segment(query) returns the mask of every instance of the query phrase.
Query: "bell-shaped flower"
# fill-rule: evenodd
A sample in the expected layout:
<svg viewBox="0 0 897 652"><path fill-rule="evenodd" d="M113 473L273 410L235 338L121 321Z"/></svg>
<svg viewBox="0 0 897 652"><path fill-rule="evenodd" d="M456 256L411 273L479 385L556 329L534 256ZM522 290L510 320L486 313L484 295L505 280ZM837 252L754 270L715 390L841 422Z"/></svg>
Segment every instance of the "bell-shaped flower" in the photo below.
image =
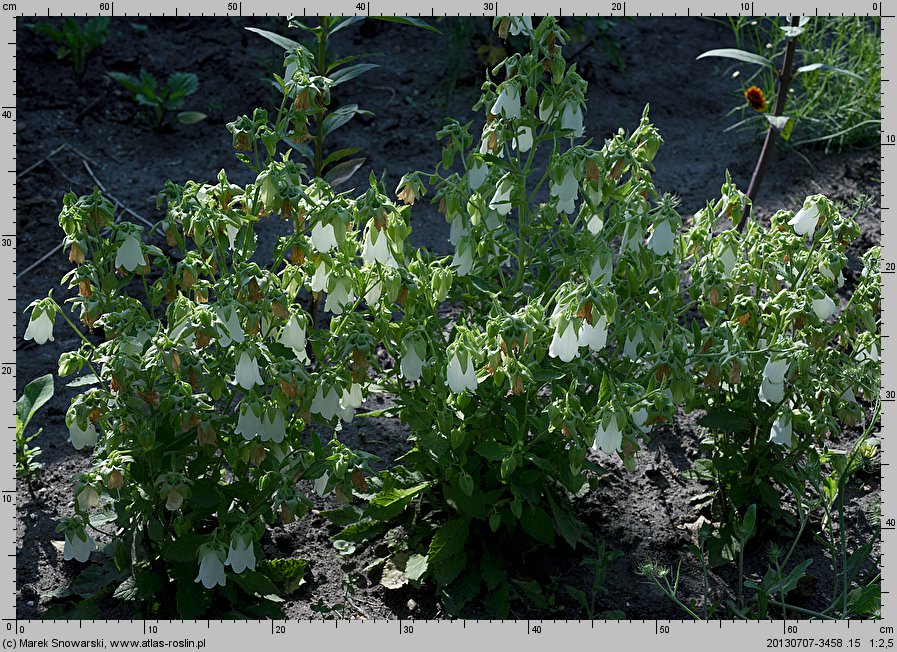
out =
<svg viewBox="0 0 897 652"><path fill-rule="evenodd" d="M330 273L326 264L322 259L318 264L311 280L310 287L313 292L321 292L325 290L329 281Z"/></svg>
<svg viewBox="0 0 897 652"><path fill-rule="evenodd" d="M642 334L641 329L637 328L634 334L627 335L624 343L623 352L626 357L633 361L639 360L638 350L639 346L643 343L644 339Z"/></svg>
<svg viewBox="0 0 897 652"><path fill-rule="evenodd" d="M286 427L285 416L279 408L275 407L271 409L266 410L261 424L262 431L261 434L261 441L270 441L278 444L282 442L286 435Z"/></svg>
<svg viewBox="0 0 897 652"><path fill-rule="evenodd" d="M779 415L771 427L770 433L769 442L785 446L790 448L792 444L792 413L790 409L787 409Z"/></svg>
<svg viewBox="0 0 897 652"><path fill-rule="evenodd" d="M244 350L240 354L233 383L247 390L251 389L256 385L263 385L264 383L260 375L258 364L255 356Z"/></svg>
<svg viewBox="0 0 897 652"><path fill-rule="evenodd" d="M579 342L577 333L572 320L568 320L560 319L558 323L548 351L549 356L553 358L557 357L564 362L569 362L577 356Z"/></svg>
<svg viewBox="0 0 897 652"><path fill-rule="evenodd" d="M624 253L630 251L638 251L641 246L643 238L643 229L637 220L628 220L626 224L619 252Z"/></svg>
<svg viewBox="0 0 897 652"><path fill-rule="evenodd" d="M470 233L470 226L466 219L462 215L457 215L451 224L450 231L450 241L452 245L457 247L462 238Z"/></svg>
<svg viewBox="0 0 897 652"><path fill-rule="evenodd" d="M645 424L647 420L648 414L647 409L643 406L631 413L631 417L636 427L643 433L648 433L651 429L650 425L646 426Z"/></svg>
<svg viewBox="0 0 897 652"><path fill-rule="evenodd" d="M533 30L531 17L527 16L521 17L510 17L509 33L514 36L524 34L522 35L529 36Z"/></svg>
<svg viewBox="0 0 897 652"><path fill-rule="evenodd" d="M817 204L814 202L801 208L801 210L789 220L788 224L794 227L795 233L801 236L805 236L814 232L817 226L819 219L819 210Z"/></svg>
<svg viewBox="0 0 897 652"><path fill-rule="evenodd" d="M472 245L468 239L464 237L456 249L451 265L454 269L454 273L458 276L465 276L471 271L473 264L473 258Z"/></svg>
<svg viewBox="0 0 897 652"><path fill-rule="evenodd" d="M603 314L591 325L584 319L579 334L578 341L579 347L588 346L593 352L598 352L605 346L607 338L607 318Z"/></svg>
<svg viewBox="0 0 897 652"><path fill-rule="evenodd" d="M814 312L821 321L825 321L837 312L837 307L833 300L828 296L824 296L823 298L812 300L811 304Z"/></svg>
<svg viewBox="0 0 897 652"><path fill-rule="evenodd" d="M500 115L506 118L519 118L521 107L519 91L515 85L507 82L501 85L501 89L497 98L491 110L492 115Z"/></svg>
<svg viewBox="0 0 897 652"><path fill-rule="evenodd" d="M306 332L304 323L301 323L296 315L291 315L280 336L279 343L293 350L296 358L305 363L309 362L306 350Z"/></svg>
<svg viewBox="0 0 897 652"><path fill-rule="evenodd" d="M417 350L420 345L417 341L406 342L406 350L400 361L400 373L405 380L413 382L420 379L422 371L423 362Z"/></svg>
<svg viewBox="0 0 897 652"><path fill-rule="evenodd" d="M79 508L83 511L87 511L100 505L100 496L94 487L90 485L85 485L77 495L77 500Z"/></svg>
<svg viewBox="0 0 897 652"><path fill-rule="evenodd" d="M232 342L241 343L245 340L245 335L241 325L238 312L234 307L226 308L216 307L215 312L222 324L218 329L219 336L218 338L219 344L223 347L228 347Z"/></svg>
<svg viewBox="0 0 897 652"><path fill-rule="evenodd" d="M265 429L255 407L244 400L242 408L239 413L237 425L234 430L235 434L241 434L246 441L251 440L258 436L263 436Z"/></svg>
<svg viewBox="0 0 897 652"><path fill-rule="evenodd" d="M230 541L228 553L225 564L230 566L235 573L242 573L245 569L255 570L256 562L254 551L254 542L252 537L246 532L238 529L232 536Z"/></svg>
<svg viewBox="0 0 897 652"><path fill-rule="evenodd" d="M344 388L339 402L340 414L340 418L344 421L348 423L352 421L354 417L356 409L362 405L364 399L362 393L361 384L357 383L352 383L349 388Z"/></svg>
<svg viewBox="0 0 897 652"><path fill-rule="evenodd" d="M44 309L40 309L36 307L31 314L31 318L24 335L24 340L34 340L37 344L41 345L49 341L54 341L53 331L55 318L55 309L50 308Z"/></svg>
<svg viewBox="0 0 897 652"><path fill-rule="evenodd" d="M311 412L318 414L325 420L330 420L340 412L340 395L335 386L329 385L325 393L323 386L318 386L310 408Z"/></svg>
<svg viewBox="0 0 897 652"><path fill-rule="evenodd" d="M165 506L167 510L174 512L180 509L184 500L184 495L179 491L177 487L171 487L166 495L166 502Z"/></svg>
<svg viewBox="0 0 897 652"><path fill-rule="evenodd" d="M605 256L602 263L602 256L598 255L594 260L589 275L591 281L606 285L611 279L613 272L613 260L612 256Z"/></svg>
<svg viewBox="0 0 897 652"><path fill-rule="evenodd" d="M594 235L599 234L603 230L604 226L604 222L602 214L598 213L592 214L587 223L587 227L590 233Z"/></svg>
<svg viewBox="0 0 897 652"><path fill-rule="evenodd" d="M132 272L146 264L139 240L134 234L128 234L125 238L124 242L120 245L116 255L115 264L115 268L122 268L130 272Z"/></svg>
<svg viewBox="0 0 897 652"><path fill-rule="evenodd" d="M513 181L509 173L499 180L494 194L489 204L489 208L495 210L500 216L506 216L510 211L512 207L510 196L513 189Z"/></svg>
<svg viewBox="0 0 897 652"><path fill-rule="evenodd" d="M653 251L656 255L663 256L669 255L673 251L674 245L674 234L668 220L664 220L655 226L652 233L647 240L647 247Z"/></svg>
<svg viewBox="0 0 897 652"><path fill-rule="evenodd" d="M607 418L603 419L596 429L595 438L592 448L596 450L600 449L607 454L612 454L621 450L622 442L622 434L617 423L616 416L612 414L609 419Z"/></svg>
<svg viewBox="0 0 897 652"><path fill-rule="evenodd" d="M471 191L475 191L481 187L485 181L488 173L488 167L486 163L478 160L479 159L472 159L472 162L468 170L468 183Z"/></svg>
<svg viewBox="0 0 897 652"><path fill-rule="evenodd" d="M340 277L335 282L333 286L328 292L324 307L325 311L331 312L337 315L342 314L344 307L354 303L356 299L350 278Z"/></svg>
<svg viewBox="0 0 897 652"><path fill-rule="evenodd" d="M774 360L771 356L764 367L760 391L758 398L763 402L769 404L780 403L784 397L784 378L789 366L787 360Z"/></svg>
<svg viewBox="0 0 897 652"><path fill-rule="evenodd" d="M370 226L367 230L364 237L362 252L362 257L367 263L371 264L375 262L394 268L398 266L390 250L388 238L385 231L381 231L374 226Z"/></svg>
<svg viewBox="0 0 897 652"><path fill-rule="evenodd" d="M86 428L82 430L78 424L77 420L74 418L69 426L69 431L70 435L69 440L76 450L81 450L85 447L94 447L98 441L98 433L94 424L88 421Z"/></svg>
<svg viewBox="0 0 897 652"><path fill-rule="evenodd" d="M313 247L320 252L326 252L337 246L337 240L333 225L330 223L324 224L318 222L311 228L311 242Z"/></svg>
<svg viewBox="0 0 897 652"><path fill-rule="evenodd" d="M222 562L223 552L212 546L207 545L200 547L200 564L198 574L194 582L201 582L206 589L211 589L218 585L225 586L226 580L224 564Z"/></svg>
<svg viewBox="0 0 897 652"><path fill-rule="evenodd" d="M564 108L561 119L561 128L565 130L569 129L573 131L573 137L578 138L584 134L583 115L580 105L576 102L569 102Z"/></svg>
<svg viewBox="0 0 897 652"><path fill-rule="evenodd" d="M528 152L531 148L533 143L533 132L531 127L527 126L522 126L517 132L515 137L512 141L512 146L519 150L522 153Z"/></svg>
<svg viewBox="0 0 897 652"><path fill-rule="evenodd" d="M563 178L560 183L551 183L550 195L558 199L558 210L571 215L575 209L575 202L578 196L579 186L574 169L572 167L567 169Z"/></svg>
<svg viewBox="0 0 897 652"><path fill-rule="evenodd" d="M467 390L476 391L478 383L473 362L470 358L470 356L466 356L465 364L462 368L462 362L458 353L455 352L449 361L446 370L446 382L453 394L459 394Z"/></svg>
<svg viewBox="0 0 897 652"><path fill-rule="evenodd" d="M78 529L67 529L65 533L65 542L63 550L64 561L74 559L80 562L86 562L91 552L96 549L96 544L92 537L85 533L82 527Z"/></svg>

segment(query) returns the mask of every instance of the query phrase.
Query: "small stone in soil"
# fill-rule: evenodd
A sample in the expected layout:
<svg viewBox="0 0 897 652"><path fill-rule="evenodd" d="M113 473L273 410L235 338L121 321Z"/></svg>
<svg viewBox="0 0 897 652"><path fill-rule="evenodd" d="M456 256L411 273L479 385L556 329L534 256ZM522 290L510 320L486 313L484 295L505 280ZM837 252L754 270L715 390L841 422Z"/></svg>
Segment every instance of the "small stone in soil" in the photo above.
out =
<svg viewBox="0 0 897 652"><path fill-rule="evenodd" d="M414 612L417 608L417 604L413 599L409 599L406 605L409 611L410 612Z"/></svg>

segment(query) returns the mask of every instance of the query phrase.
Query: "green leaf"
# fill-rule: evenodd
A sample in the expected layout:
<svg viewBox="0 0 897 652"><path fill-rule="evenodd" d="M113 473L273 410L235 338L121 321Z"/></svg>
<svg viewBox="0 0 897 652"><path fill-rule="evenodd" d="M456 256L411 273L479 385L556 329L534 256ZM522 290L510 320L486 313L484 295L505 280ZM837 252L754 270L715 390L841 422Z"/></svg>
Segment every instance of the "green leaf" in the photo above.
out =
<svg viewBox="0 0 897 652"><path fill-rule="evenodd" d="M91 373L79 377L66 384L67 387L71 387L75 388L79 387L92 385L101 383L101 381L95 374Z"/></svg>
<svg viewBox="0 0 897 652"><path fill-rule="evenodd" d="M583 539L580 525L570 513L558 506L550 494L547 494L552 514L558 531L569 545L575 550L578 543L583 543Z"/></svg>
<svg viewBox="0 0 897 652"><path fill-rule="evenodd" d="M195 111L184 111L177 114L177 121L181 124L189 125L197 123L206 119L207 115L201 112Z"/></svg>
<svg viewBox="0 0 897 652"><path fill-rule="evenodd" d="M383 567L379 583L386 588L394 590L402 588L409 582L403 570L398 567L404 561L403 554L398 554L386 560Z"/></svg>
<svg viewBox="0 0 897 652"><path fill-rule="evenodd" d="M774 62L769 59L751 52L738 49L728 48L716 49L707 51L699 55L696 59L700 59L708 57L715 57L733 59L747 63L775 68Z"/></svg>
<svg viewBox="0 0 897 652"><path fill-rule="evenodd" d="M351 505L346 505L339 508L321 511L319 514L332 523L338 526L343 527L350 525L359 521L363 514L363 512L359 507Z"/></svg>
<svg viewBox="0 0 897 652"><path fill-rule="evenodd" d="M92 564L79 574L70 587L71 594L77 595L82 598L88 598L96 594L104 589L111 584L120 582L122 575L111 563L105 563L101 564Z"/></svg>
<svg viewBox="0 0 897 652"><path fill-rule="evenodd" d="M349 121L356 115L372 115L372 113L358 108L357 104L347 104L340 107L327 115L324 120L323 129L324 136L331 134Z"/></svg>
<svg viewBox="0 0 897 652"><path fill-rule="evenodd" d="M194 93L198 90L199 83L197 75L193 73L183 72L174 72L168 79L166 84L167 98L170 104L175 103L179 100Z"/></svg>
<svg viewBox="0 0 897 652"><path fill-rule="evenodd" d="M23 431L35 414L54 394L53 376L50 373L33 380L27 384L22 395L16 402L16 414L21 421Z"/></svg>
<svg viewBox="0 0 897 652"><path fill-rule="evenodd" d="M386 529L386 525L380 521L372 520L366 520L346 527L337 534L334 538L338 540L358 542L364 542L380 534Z"/></svg>
<svg viewBox="0 0 897 652"><path fill-rule="evenodd" d="M511 446L504 445L494 441L490 440L482 443L475 448L475 452L484 458L491 461L501 461L511 452L512 448Z"/></svg>
<svg viewBox="0 0 897 652"><path fill-rule="evenodd" d="M246 570L242 573L230 575L236 584L249 594L261 597L278 594L278 587L264 574L260 572L252 570Z"/></svg>
<svg viewBox="0 0 897 652"><path fill-rule="evenodd" d="M746 418L730 410L723 408L709 410L703 417L698 420L699 424L715 432L733 433L744 432L748 432L751 427L751 422Z"/></svg>
<svg viewBox="0 0 897 652"><path fill-rule="evenodd" d="M290 51L294 49L300 48L304 49L300 43L284 36L265 30L253 27L245 27L249 31L255 33L263 37L281 47L286 51Z"/></svg>
<svg viewBox="0 0 897 652"><path fill-rule="evenodd" d="M113 597L124 600L136 600L140 601L145 600L155 595L162 589L164 584L162 579L157 575L150 571L138 571L135 575L130 576L123 581L114 592Z"/></svg>
<svg viewBox="0 0 897 652"><path fill-rule="evenodd" d="M364 63L360 63L335 71L330 77L333 87L358 77L370 70L380 67L378 64Z"/></svg>
<svg viewBox="0 0 897 652"><path fill-rule="evenodd" d="M798 67L795 71L795 74L798 74L820 70L825 70L844 74L855 78L863 82L863 77L851 71L822 63L814 63Z"/></svg>
<svg viewBox="0 0 897 652"><path fill-rule="evenodd" d="M118 83L135 96L144 91L144 83L140 80L128 74L120 72L112 71L113 72L106 72L109 77Z"/></svg>
<svg viewBox="0 0 897 652"><path fill-rule="evenodd" d="M265 575L280 588L280 594L287 595L292 593L305 583L304 576L309 563L307 560L299 558L261 560L257 565L257 570Z"/></svg>
<svg viewBox="0 0 897 652"><path fill-rule="evenodd" d="M384 521L392 519L404 510L410 503L413 497L425 490L431 484L426 482L407 489L393 489L380 493L371 500L368 506L365 510L365 515L377 520Z"/></svg>
<svg viewBox="0 0 897 652"><path fill-rule="evenodd" d="M435 534L430 544L427 557L429 566L433 568L433 572L439 584L448 584L460 571L463 566L463 561L460 568L456 568L458 558L465 557L463 551L468 535L469 524L467 519L460 518L446 522Z"/></svg>
<svg viewBox="0 0 897 652"><path fill-rule="evenodd" d="M361 151L362 148L354 147L337 150L332 152L323 160L322 167L326 167L332 163ZM360 414L355 416L361 416Z"/></svg>
<svg viewBox="0 0 897 652"><path fill-rule="evenodd" d="M427 556L419 554L412 554L406 563L405 570L405 576L412 581L420 581L428 569L428 560Z"/></svg>
<svg viewBox="0 0 897 652"><path fill-rule="evenodd" d="M178 613L183 620L194 620L203 616L212 602L213 592L206 589L199 583L197 583L186 577L182 577L177 583L176 601Z"/></svg>
<svg viewBox="0 0 897 652"><path fill-rule="evenodd" d="M364 20L365 16L351 16L349 17L338 17L334 18L329 31L331 35L346 27L348 27Z"/></svg>
<svg viewBox="0 0 897 652"><path fill-rule="evenodd" d="M757 508L756 504L751 504L747 510L739 528L739 538L743 546L754 534L756 523L756 518Z"/></svg>
<svg viewBox="0 0 897 652"><path fill-rule="evenodd" d="M366 158L358 158L345 161L334 166L324 174L324 178L332 187L336 187L348 181L354 174L365 162Z"/></svg>
<svg viewBox="0 0 897 652"><path fill-rule="evenodd" d="M396 23L421 28L437 33L441 33L438 29L432 26L422 19L405 16L371 16L370 18L377 20Z"/></svg>

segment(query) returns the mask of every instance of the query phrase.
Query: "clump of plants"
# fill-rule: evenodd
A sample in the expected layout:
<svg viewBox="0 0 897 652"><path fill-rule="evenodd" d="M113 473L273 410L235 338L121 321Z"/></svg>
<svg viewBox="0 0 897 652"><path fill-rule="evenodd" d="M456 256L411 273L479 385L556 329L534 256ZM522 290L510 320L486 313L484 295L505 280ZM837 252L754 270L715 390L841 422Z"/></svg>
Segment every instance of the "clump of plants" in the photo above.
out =
<svg viewBox="0 0 897 652"><path fill-rule="evenodd" d="M187 72L173 72L163 84L156 77L142 69L138 77L119 72L108 72L108 76L119 84L131 94L133 100L140 106L143 118L154 130L170 129L175 123L184 124L194 124L205 119L207 115L196 111L180 111L186 99L198 90L199 80L196 74Z"/></svg>
<svg viewBox="0 0 897 652"><path fill-rule="evenodd" d="M91 451L91 468L75 480L75 512L61 521L66 557L85 561L95 547L96 511L106 509L115 565L129 574L128 596L153 604L150 612L264 614L286 583L278 563L262 563L260 540L266 526L303 517L312 503L307 492L332 493L342 506L325 514L343 527L333 542L347 556L364 541L385 541L388 553L377 561L390 588L431 581L453 615L479 596L501 617L510 607L519 565L548 545L601 546L575 515L575 501L599 483L606 461L618 456L629 469L653 427L672 418L675 406L706 410L711 431L706 471L725 519L748 505L781 516L779 500L790 487L789 463L805 457L844 421L863 417L850 396L871 396L878 381L877 291L872 272L842 309L834 301L846 245L856 236L856 223L821 196L808 198L798 213L777 213L770 230L751 223L743 240L721 226L737 225L749 203L730 182L685 232L675 198L655 191L652 161L663 141L645 114L636 128L596 143L585 134L586 83L562 57L567 35L553 18L498 17L498 33L524 37L529 45L490 70L475 108L485 113L481 129L450 120L438 134L443 152L435 171L411 171L392 190L372 174L364 190L342 192L297 161L291 143L301 142L331 80L313 73L309 51L291 44L278 85L284 98L276 112L259 109L228 124L238 156L256 176L248 185L233 184L223 170L213 183L167 183L158 197L166 248L150 245L141 226L113 221L112 204L99 193L66 196L59 220L72 269L63 279L75 319L51 296L32 303L31 319L45 338L59 315L81 336L81 346L60 356L59 373L82 387L65 416L73 446ZM409 450L392 468L373 475L368 453L350 450L338 439L342 424L368 416L397 415L410 429ZM454 254L443 258L407 245L413 206L429 195L450 224ZM257 251L256 227L280 219L293 227L270 251ZM370 394L388 394L393 408L358 414ZM299 299L322 300L325 318L316 324Z"/></svg>
<svg viewBox="0 0 897 652"><path fill-rule="evenodd" d="M87 21L81 22L72 17L68 17L63 20L61 30L48 23L34 23L27 25L31 30L48 38L57 46L56 55L58 60L70 60L77 84L81 84L85 73L90 55L106 42L110 20L109 16L96 16Z"/></svg>

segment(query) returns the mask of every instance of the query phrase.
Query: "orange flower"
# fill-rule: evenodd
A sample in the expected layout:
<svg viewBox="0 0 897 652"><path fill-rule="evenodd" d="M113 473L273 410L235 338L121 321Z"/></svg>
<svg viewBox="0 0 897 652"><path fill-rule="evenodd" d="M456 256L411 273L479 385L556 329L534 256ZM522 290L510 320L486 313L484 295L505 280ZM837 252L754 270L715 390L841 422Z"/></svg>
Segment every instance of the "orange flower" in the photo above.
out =
<svg viewBox="0 0 897 652"><path fill-rule="evenodd" d="M766 110L767 104L765 96L762 90L756 86L751 86L744 93L746 99L751 108L759 112L763 112Z"/></svg>

